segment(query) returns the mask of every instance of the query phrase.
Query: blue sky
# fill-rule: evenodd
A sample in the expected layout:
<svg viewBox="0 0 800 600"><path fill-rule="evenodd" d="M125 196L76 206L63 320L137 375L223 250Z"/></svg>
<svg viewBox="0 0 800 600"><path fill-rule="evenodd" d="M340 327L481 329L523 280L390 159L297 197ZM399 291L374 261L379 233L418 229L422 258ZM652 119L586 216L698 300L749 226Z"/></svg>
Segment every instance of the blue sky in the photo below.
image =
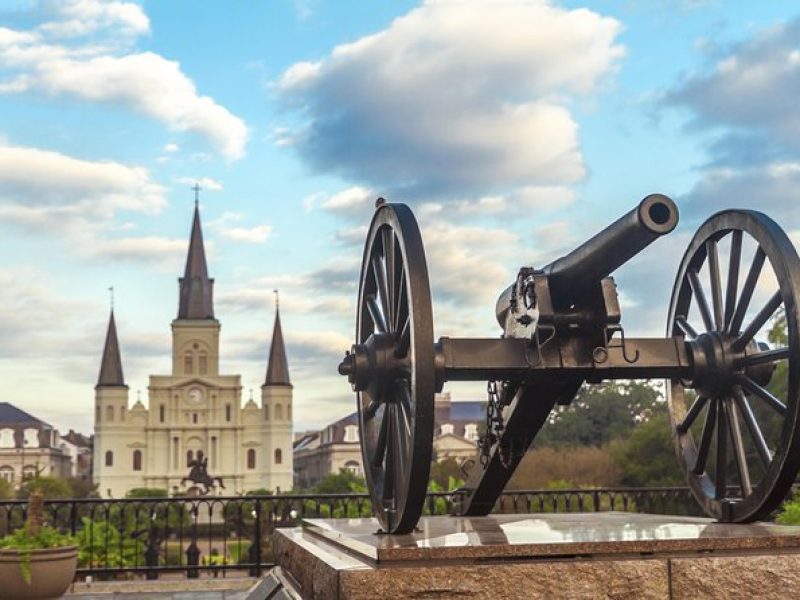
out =
<svg viewBox="0 0 800 600"><path fill-rule="evenodd" d="M0 396L60 427L91 431L93 396L108 311L108 286L115 286L118 330L132 402L151 374L169 369L169 323L176 313L178 284L188 242L194 180L200 180L202 215L222 334L222 369L243 375L244 398L263 381L274 307L272 290L278 286L295 395L297 429L316 427L353 409L349 388L333 373L351 339L361 245L375 195L413 205L423 230L432 280L437 335L497 335L493 301L522 264L545 264L656 190L673 196L683 213L678 230L617 273L629 333L660 336L677 261L699 222L726 205L761 208L793 234L799 230L800 136L800 13L794 4L684 0L591 3L493 0L388 1L136 2L88 0L14 1L0 6ZM456 400L480 397L483 385L453 387Z"/></svg>

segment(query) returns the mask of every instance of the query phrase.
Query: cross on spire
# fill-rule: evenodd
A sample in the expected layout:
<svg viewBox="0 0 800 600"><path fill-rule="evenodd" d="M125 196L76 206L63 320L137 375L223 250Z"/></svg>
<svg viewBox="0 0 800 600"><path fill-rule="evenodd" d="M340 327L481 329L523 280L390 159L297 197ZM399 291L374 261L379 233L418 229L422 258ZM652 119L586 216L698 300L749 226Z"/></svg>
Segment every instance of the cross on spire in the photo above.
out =
<svg viewBox="0 0 800 600"><path fill-rule="evenodd" d="M195 193L195 205L197 206L199 203L199 192L203 189L199 186L199 182L195 182L194 187L193 185L190 189L194 191Z"/></svg>

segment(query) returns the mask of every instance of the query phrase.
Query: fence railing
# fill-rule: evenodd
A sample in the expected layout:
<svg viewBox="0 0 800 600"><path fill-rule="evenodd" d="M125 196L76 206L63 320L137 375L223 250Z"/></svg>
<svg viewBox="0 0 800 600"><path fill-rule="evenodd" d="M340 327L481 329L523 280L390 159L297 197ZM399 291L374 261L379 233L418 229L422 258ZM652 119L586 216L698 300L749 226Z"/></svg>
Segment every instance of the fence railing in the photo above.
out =
<svg viewBox="0 0 800 600"><path fill-rule="evenodd" d="M244 570L255 577L274 565L270 536L276 528L294 526L305 517L370 517L371 503L367 494L292 494L275 496L193 497L110 499L66 499L45 501L46 523L78 537L80 547L78 576L91 575L96 578L114 578L136 574L154 580L162 573L177 572L190 579L205 576L224 577L230 570ZM623 511L686 515L700 515L687 487L658 487L505 491L494 506L497 513L576 512L619 510ZM24 500L0 501L0 537L22 526L28 506ZM429 492L425 506L425 515L457 514L462 492Z"/></svg>

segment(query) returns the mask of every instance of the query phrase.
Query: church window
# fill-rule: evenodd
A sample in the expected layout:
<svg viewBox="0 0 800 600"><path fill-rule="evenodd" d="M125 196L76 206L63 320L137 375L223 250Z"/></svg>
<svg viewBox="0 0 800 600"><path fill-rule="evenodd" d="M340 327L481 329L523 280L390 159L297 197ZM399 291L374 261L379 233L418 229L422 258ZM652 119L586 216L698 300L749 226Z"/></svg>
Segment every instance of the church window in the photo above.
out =
<svg viewBox="0 0 800 600"><path fill-rule="evenodd" d="M133 471L142 471L142 454L141 450L136 449L133 453Z"/></svg>
<svg viewBox="0 0 800 600"><path fill-rule="evenodd" d="M269 419L269 406L265 404L263 408L264 412L264 418L267 422Z"/></svg>
<svg viewBox="0 0 800 600"><path fill-rule="evenodd" d="M250 448L247 452L247 468L253 470L256 466L256 454L255 449Z"/></svg>
<svg viewBox="0 0 800 600"><path fill-rule="evenodd" d="M192 417L193 424L197 424L198 422L198 414L193 412Z"/></svg>
<svg viewBox="0 0 800 600"><path fill-rule="evenodd" d="M276 420L282 420L283 418L283 414L282 407L280 404L276 404L275 407L274 411L274 415Z"/></svg>
<svg viewBox="0 0 800 600"><path fill-rule="evenodd" d="M357 426L353 425L349 425L345 427L344 442L350 442L350 443L359 441L358 436L358 430Z"/></svg>
<svg viewBox="0 0 800 600"><path fill-rule="evenodd" d="M110 405L106 407L106 421L109 422L113 422L114 418L114 410L113 406Z"/></svg>
<svg viewBox="0 0 800 600"><path fill-rule="evenodd" d="M184 370L187 375L193 373L193 358L191 353L186 353L184 357Z"/></svg>
<svg viewBox="0 0 800 600"><path fill-rule="evenodd" d="M120 410L120 421L124 422L125 421L126 411L125 407L121 407Z"/></svg>
<svg viewBox="0 0 800 600"><path fill-rule="evenodd" d="M159 407L159 419L162 424L165 420L165 406L166 405L162 404Z"/></svg>
<svg viewBox="0 0 800 600"><path fill-rule="evenodd" d="M10 428L4 428L0 430L0 447L7 448L13 448L15 445L14 430Z"/></svg>
<svg viewBox="0 0 800 600"><path fill-rule="evenodd" d="M441 426L441 435L444 435L453 434L454 430L454 426L450 423L446 423Z"/></svg>
<svg viewBox="0 0 800 600"><path fill-rule="evenodd" d="M204 353L199 356L199 374L203 375L207 374L207 357Z"/></svg>
<svg viewBox="0 0 800 600"><path fill-rule="evenodd" d="M106 451L105 456L105 466L109 467L113 466L113 452L111 451Z"/></svg>
<svg viewBox="0 0 800 600"><path fill-rule="evenodd" d="M211 453L210 460L212 468L215 468L217 463L217 440L216 436L211 436Z"/></svg>
<svg viewBox="0 0 800 600"><path fill-rule="evenodd" d="M192 450L188 450L186 456L186 465L187 467L191 465L191 463L194 459L194 455Z"/></svg>
<svg viewBox="0 0 800 600"><path fill-rule="evenodd" d="M101 420L101 408L98 404L98 406L96 406L96 422L98 422L98 424Z"/></svg>
<svg viewBox="0 0 800 600"><path fill-rule="evenodd" d="M282 464L282 453L281 449L276 449L274 452L274 463L277 464Z"/></svg>
<svg viewBox="0 0 800 600"><path fill-rule="evenodd" d="M226 421L229 422L231 421L231 406L230 404L226 404L225 410L226 414Z"/></svg>

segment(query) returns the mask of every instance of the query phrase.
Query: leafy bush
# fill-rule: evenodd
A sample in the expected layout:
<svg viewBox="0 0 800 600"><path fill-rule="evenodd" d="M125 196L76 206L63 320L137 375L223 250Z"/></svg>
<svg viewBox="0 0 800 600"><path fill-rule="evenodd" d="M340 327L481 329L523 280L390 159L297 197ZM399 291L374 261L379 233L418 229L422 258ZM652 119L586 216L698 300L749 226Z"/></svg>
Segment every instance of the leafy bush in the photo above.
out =
<svg viewBox="0 0 800 600"><path fill-rule="evenodd" d="M787 525L800 525L800 493L795 493L792 499L786 501L782 506L782 512L776 517L775 521L780 524Z"/></svg>
<svg viewBox="0 0 800 600"><path fill-rule="evenodd" d="M17 550L21 558L20 565L24 581L29 584L31 579L30 564L31 557L34 550L72 546L76 544L76 540L72 536L61 533L50 527L41 527L34 531L28 526L18 529L0 539L0 548Z"/></svg>

